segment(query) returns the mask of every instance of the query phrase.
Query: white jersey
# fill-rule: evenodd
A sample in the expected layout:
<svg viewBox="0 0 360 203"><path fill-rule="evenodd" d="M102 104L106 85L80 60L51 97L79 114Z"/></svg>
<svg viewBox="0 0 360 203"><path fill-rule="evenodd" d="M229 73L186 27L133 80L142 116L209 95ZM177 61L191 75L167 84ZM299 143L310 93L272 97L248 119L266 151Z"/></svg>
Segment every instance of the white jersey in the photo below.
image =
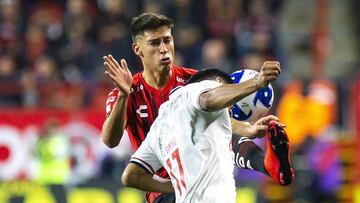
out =
<svg viewBox="0 0 360 203"><path fill-rule="evenodd" d="M161 105L158 116L152 126L146 138L132 157L130 161L142 167L151 173L153 173L163 166L167 171L169 175L176 194L176 202L207 203L213 202L216 203L234 203L236 198L235 187L235 183L233 175L233 169L232 152L230 147L231 138L232 134L231 129L230 118L227 109L214 112L209 112L203 111L199 105L199 97L203 92L221 85L222 84L208 80L197 83L190 84L177 90L170 95L169 100Z"/></svg>

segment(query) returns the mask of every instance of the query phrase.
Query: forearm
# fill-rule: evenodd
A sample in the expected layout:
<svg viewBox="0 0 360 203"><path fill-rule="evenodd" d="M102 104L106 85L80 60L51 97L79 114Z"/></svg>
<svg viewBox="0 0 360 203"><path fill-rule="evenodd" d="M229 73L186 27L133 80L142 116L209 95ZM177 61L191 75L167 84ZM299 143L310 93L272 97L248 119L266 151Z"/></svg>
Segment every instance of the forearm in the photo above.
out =
<svg viewBox="0 0 360 203"><path fill-rule="evenodd" d="M239 121L234 119L231 119L231 125L233 134L244 137L254 137L254 133L253 135L251 130L252 126L249 122L247 122Z"/></svg>
<svg viewBox="0 0 360 203"><path fill-rule="evenodd" d="M106 119L102 127L102 135L103 141L108 147L112 148L118 145L122 137L125 125L125 117L127 106L128 98L128 94L121 94L121 92L118 96L117 100L114 105L113 109L109 116Z"/></svg>
<svg viewBox="0 0 360 203"><path fill-rule="evenodd" d="M162 182L153 178L153 174L131 174L126 185L126 186L136 188L145 191L156 192L165 193L169 193L174 192L172 185L170 180L165 182Z"/></svg>
<svg viewBox="0 0 360 203"><path fill-rule="evenodd" d="M174 190L170 181L163 182L159 180L157 180L153 178L153 174L147 173L145 172L143 168L142 168L137 165L130 162L126 167L123 173L121 178L123 185L128 187L132 187L145 191L147 191L165 193L169 193L174 192Z"/></svg>
<svg viewBox="0 0 360 203"><path fill-rule="evenodd" d="M276 116L272 115L268 115L268 116L263 117L258 120L254 123L253 124L248 122L240 121L231 118L231 125L233 134L244 137L260 138L265 136L270 122L274 121L278 122L279 120ZM282 127L285 127L285 124L281 124Z"/></svg>
<svg viewBox="0 0 360 203"><path fill-rule="evenodd" d="M238 101L256 91L261 88L260 84L258 80L254 78L238 84L225 84L221 86L208 91L204 93L200 96L200 106L204 109L208 111L215 111L223 109L229 107Z"/></svg>

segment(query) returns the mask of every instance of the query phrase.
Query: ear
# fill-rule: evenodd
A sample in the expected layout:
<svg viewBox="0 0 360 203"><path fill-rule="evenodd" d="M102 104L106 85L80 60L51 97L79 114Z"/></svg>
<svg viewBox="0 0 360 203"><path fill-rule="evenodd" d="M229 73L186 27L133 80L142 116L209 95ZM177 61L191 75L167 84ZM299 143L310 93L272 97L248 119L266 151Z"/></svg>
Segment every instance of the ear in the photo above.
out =
<svg viewBox="0 0 360 203"><path fill-rule="evenodd" d="M140 57L143 56L142 52L138 44L139 43L134 42L132 45L132 48L135 54Z"/></svg>
<svg viewBox="0 0 360 203"><path fill-rule="evenodd" d="M220 77L216 77L216 81L220 83L223 83L223 79Z"/></svg>

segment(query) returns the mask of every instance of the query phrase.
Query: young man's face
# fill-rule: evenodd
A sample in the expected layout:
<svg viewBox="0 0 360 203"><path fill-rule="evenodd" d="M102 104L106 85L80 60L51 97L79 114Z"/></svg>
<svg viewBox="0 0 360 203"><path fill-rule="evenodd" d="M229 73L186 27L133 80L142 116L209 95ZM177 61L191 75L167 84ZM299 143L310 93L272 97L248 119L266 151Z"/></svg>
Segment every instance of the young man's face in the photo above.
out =
<svg viewBox="0 0 360 203"><path fill-rule="evenodd" d="M155 30L151 30L145 31L143 35L139 35L136 39L136 42L132 45L135 52L142 60L143 64L146 69L151 69L152 71L161 72L165 70L170 70L174 59L174 43L173 38L171 34L171 29L166 26L164 26Z"/></svg>

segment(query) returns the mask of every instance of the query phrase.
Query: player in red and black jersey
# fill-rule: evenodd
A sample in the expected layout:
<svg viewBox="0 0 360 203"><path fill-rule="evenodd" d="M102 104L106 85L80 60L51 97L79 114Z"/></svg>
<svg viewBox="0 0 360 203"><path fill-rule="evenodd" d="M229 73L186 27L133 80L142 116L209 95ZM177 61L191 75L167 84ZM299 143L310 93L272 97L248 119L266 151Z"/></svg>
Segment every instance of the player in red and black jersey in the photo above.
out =
<svg viewBox="0 0 360 203"><path fill-rule="evenodd" d="M125 129L128 133L133 149L136 150L144 139L157 115L157 111L160 105L168 99L169 94L172 89L178 86L185 85L186 80L197 71L195 70L173 65L174 57L174 43L171 31L173 24L170 19L162 15L151 13L145 13L133 19L131 26L133 41L132 48L136 55L140 57L143 65L143 71L132 76L124 59L121 59L120 64L110 55L104 57L105 72L116 85L116 87L109 95L106 105L107 118L103 124L102 133L104 143L109 147L114 147L118 145ZM235 156L250 161L244 166L237 164L240 168L251 168L269 175L277 182L284 185L289 184L292 178L292 173L286 173L284 178L284 171L289 171L292 169L288 163L285 168L278 165L288 161L288 150L281 151L283 155L279 156L276 150L271 148L267 149L266 158L263 151L250 141L246 140L239 141L234 139L233 146L233 151L239 155ZM268 126L258 126L258 129L250 128L248 123L233 120L232 124L233 132L245 136L249 136L262 131L264 135ZM162 202L175 202L174 195L167 195L156 193L147 193L147 201L151 203ZM165 172L157 174L161 177L167 177ZM240 163L236 159L235 163Z"/></svg>
<svg viewBox="0 0 360 203"><path fill-rule="evenodd" d="M180 67L174 65L171 70L172 74L169 80L162 89L157 89L149 85L144 79L141 72L134 75L132 85L131 85L125 117L126 121L125 127L129 136L131 144L134 150L138 148L144 139L151 126L158 114L158 110L161 104L168 100L170 91L179 86L184 86L189 77L194 74L196 70ZM106 111L108 117L111 113L119 93L119 88L114 88L110 93L106 105Z"/></svg>
<svg viewBox="0 0 360 203"><path fill-rule="evenodd" d="M125 128L127 132L133 149L136 151L144 139L151 126L158 114L158 110L161 104L168 100L171 90L178 86L184 86L189 77L194 74L196 70L175 66L171 68L172 74L168 82L162 89L157 89L149 85L144 79L142 75L143 72L138 73L133 76L133 80L128 98L127 107L125 117L126 122L125 124ZM109 95L106 104L106 112L108 117L110 115L117 100L117 96L119 93L119 88L114 88ZM160 177L168 179L170 178L164 169L162 169L156 173ZM148 201L150 202L160 194L158 193L148 193L147 196Z"/></svg>

